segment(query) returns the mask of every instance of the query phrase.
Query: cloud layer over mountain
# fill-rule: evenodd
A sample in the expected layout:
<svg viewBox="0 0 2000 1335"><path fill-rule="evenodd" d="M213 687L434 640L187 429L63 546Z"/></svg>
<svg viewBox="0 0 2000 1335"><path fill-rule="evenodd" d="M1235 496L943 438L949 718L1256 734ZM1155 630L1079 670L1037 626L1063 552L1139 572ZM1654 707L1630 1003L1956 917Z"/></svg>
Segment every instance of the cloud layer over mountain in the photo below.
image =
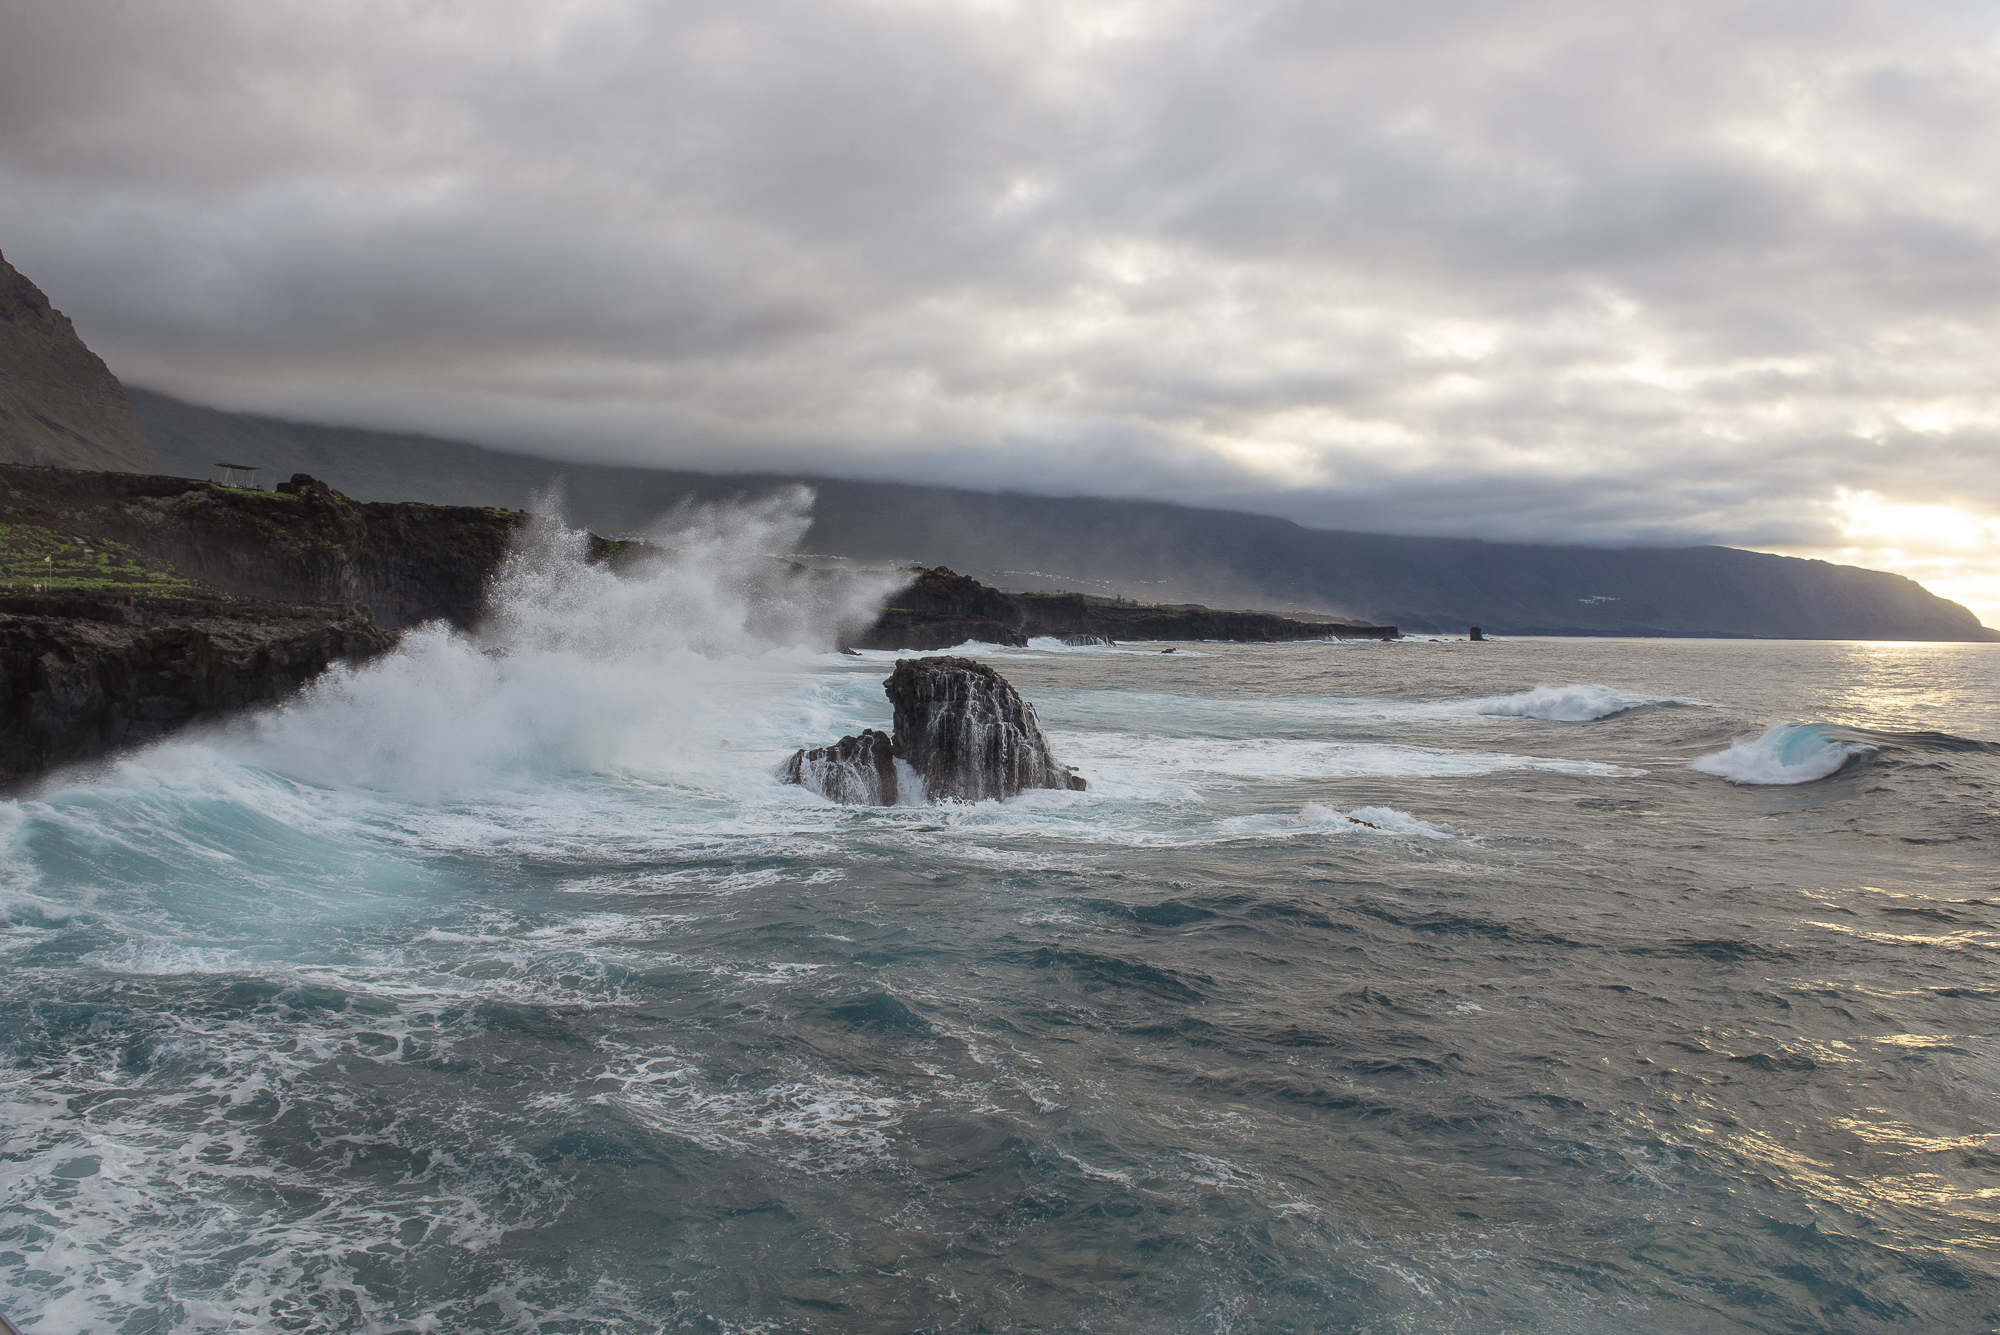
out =
<svg viewBox="0 0 2000 1335"><path fill-rule="evenodd" d="M413 429L595 459L734 469L768 466L1048 491L1151 496L1265 511L1328 527L1562 541L1719 541L1897 569L2000 620L2000 230L2000 19L1990 7L1791 0L1642 7L1536 0L922 3L918 0L569 0L565 3L0 0L0 244L127 380L225 406Z"/></svg>

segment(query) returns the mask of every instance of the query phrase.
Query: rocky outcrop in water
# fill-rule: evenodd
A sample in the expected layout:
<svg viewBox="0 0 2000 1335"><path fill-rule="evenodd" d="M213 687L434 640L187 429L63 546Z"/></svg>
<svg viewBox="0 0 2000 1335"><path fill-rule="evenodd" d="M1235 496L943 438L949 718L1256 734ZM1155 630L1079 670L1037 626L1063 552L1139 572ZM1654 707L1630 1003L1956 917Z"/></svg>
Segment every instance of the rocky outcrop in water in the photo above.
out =
<svg viewBox="0 0 2000 1335"><path fill-rule="evenodd" d="M993 668L977 661L957 656L899 660L884 688L893 705L896 755L910 764L924 782L927 800L1007 798L1032 788L1083 789L1084 781L1052 758L1033 709Z"/></svg>
<svg viewBox="0 0 2000 1335"><path fill-rule="evenodd" d="M781 770L780 777L787 782L801 785L839 803L859 805L896 805L899 796L892 738L871 728L856 736L844 737L832 746L796 752Z"/></svg>
<svg viewBox="0 0 2000 1335"><path fill-rule="evenodd" d="M884 686L893 708L894 738L873 729L826 747L794 753L779 775L840 803L889 806L909 799L927 801L1004 799L1029 789L1084 790L1087 781L1053 759L1032 707L993 668L965 657L901 659ZM903 792L898 770L922 792Z"/></svg>
<svg viewBox="0 0 2000 1335"><path fill-rule="evenodd" d="M308 606L247 600L151 600L81 595L0 596L0 787L59 764L87 760L126 746L156 739L197 721L284 698L337 662L362 660L391 648L396 638L377 627L363 605Z"/></svg>

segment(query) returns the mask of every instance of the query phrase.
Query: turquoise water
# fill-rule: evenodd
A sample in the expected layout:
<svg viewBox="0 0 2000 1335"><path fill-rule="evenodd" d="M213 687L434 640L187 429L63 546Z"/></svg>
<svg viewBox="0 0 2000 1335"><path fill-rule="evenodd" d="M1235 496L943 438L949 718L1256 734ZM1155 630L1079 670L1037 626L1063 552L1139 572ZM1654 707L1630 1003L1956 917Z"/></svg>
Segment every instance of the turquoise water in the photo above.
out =
<svg viewBox="0 0 2000 1335"><path fill-rule="evenodd" d="M286 709L66 776L2 806L0 1307L26 1331L1974 1331L2000 1324L1993 1198L1998 1168L2000 646L1564 641L1004 650L982 655L1019 687L1091 789L960 808L839 809L771 777L788 750L889 720L880 684L896 657L791 650L709 578L667 573L652 600L564 565L559 552L515 578L512 627L477 645L438 632Z"/></svg>

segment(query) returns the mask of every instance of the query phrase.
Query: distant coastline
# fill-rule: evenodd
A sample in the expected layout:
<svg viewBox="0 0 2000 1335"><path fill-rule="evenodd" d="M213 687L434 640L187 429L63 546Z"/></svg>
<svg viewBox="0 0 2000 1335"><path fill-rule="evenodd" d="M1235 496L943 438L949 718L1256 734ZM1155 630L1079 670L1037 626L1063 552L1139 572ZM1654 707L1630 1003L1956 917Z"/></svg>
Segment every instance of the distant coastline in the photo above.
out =
<svg viewBox="0 0 2000 1335"><path fill-rule="evenodd" d="M1257 608L1293 618L1332 616L1430 634L1462 635L1474 624L1494 633L1642 637L2000 641L1968 610L1897 574L1724 547L1598 548L1316 530L1270 516L1135 500L1038 496L821 476L703 472L579 463L512 453L432 436L313 424L203 407L135 388L131 404L165 472L209 478L215 460L243 458L277 477L305 471L357 499L519 508L537 490L560 478L570 520L603 534L636 534L677 505L723 502L802 485L815 491L814 521L800 549L870 566L943 566L991 586L1024 594L1064 592L1220 608Z"/></svg>

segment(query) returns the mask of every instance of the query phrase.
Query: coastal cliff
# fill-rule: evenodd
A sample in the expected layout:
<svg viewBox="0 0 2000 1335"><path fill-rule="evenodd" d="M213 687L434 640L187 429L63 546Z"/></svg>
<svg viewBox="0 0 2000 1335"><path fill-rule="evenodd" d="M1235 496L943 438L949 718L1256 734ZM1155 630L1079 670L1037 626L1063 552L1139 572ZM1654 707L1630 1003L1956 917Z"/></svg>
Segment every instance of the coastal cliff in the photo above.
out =
<svg viewBox="0 0 2000 1335"><path fill-rule="evenodd" d="M197 721L285 698L336 662L364 660L393 646L395 637L376 626L365 607L355 603L310 606L255 600L183 599L86 593L0 596L0 787L56 765L88 760L126 746L157 739Z"/></svg>
<svg viewBox="0 0 2000 1335"><path fill-rule="evenodd" d="M537 458L440 438L305 423L204 408L135 388L131 400L167 471L207 477L216 458L240 457L284 472L307 471L355 497L516 506L558 474L566 480L570 520L603 533L638 529L679 504L727 501L804 483L816 491L813 525L800 549L872 566L912 557L1016 589L1138 592L1157 602L1262 607L1309 620L1303 609L1339 613L1416 632L1462 634L1475 623L1496 634L2000 641L1968 611L1901 575L1725 547L1607 548L1319 530L1276 517L1137 500L1023 495L809 475L703 473Z"/></svg>
<svg viewBox="0 0 2000 1335"><path fill-rule="evenodd" d="M356 502L303 474L271 493L159 476L0 466L0 525L69 535L79 548L118 545L164 564L207 589L245 597L300 603L362 603L381 627L394 629L440 618L468 627L478 618L485 578L499 562L525 515L491 508ZM82 558L66 554L50 565L50 575L60 576Z"/></svg>
<svg viewBox="0 0 2000 1335"><path fill-rule="evenodd" d="M358 504L302 474L274 494L155 476L0 465L0 784L169 734L191 723L284 698L337 662L360 662L394 646L399 628L439 617L468 628L478 617L485 579L504 555L523 515L481 508ZM598 540L593 556L616 548Z"/></svg>

